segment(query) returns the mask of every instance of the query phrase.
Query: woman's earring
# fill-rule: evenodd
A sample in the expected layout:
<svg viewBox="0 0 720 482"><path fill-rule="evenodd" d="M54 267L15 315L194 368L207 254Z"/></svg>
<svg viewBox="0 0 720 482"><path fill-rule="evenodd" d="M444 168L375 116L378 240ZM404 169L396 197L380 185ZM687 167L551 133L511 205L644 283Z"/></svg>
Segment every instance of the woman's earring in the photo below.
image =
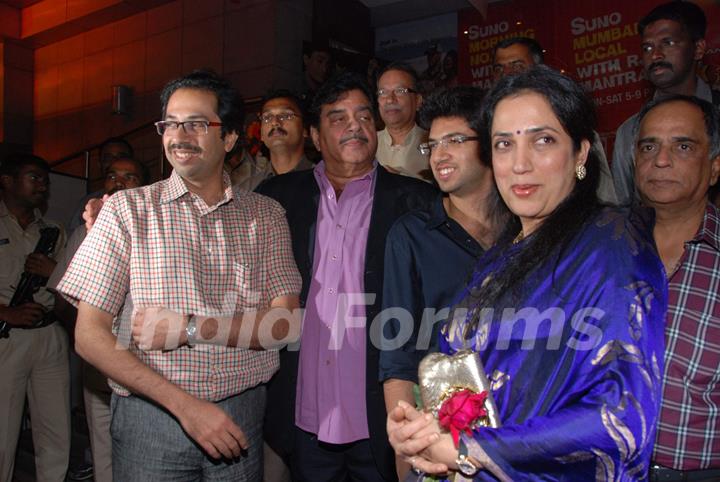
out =
<svg viewBox="0 0 720 482"><path fill-rule="evenodd" d="M581 181L586 177L587 173L587 172L586 168L584 164L577 164L575 170L577 179Z"/></svg>

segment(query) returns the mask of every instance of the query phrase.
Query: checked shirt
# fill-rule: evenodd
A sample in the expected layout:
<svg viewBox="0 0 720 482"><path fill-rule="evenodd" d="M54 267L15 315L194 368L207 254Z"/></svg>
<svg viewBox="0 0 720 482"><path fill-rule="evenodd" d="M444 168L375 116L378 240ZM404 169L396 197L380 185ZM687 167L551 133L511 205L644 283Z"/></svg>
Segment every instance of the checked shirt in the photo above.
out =
<svg viewBox="0 0 720 482"><path fill-rule="evenodd" d="M720 469L720 222L718 210L715 206L708 204L701 228L695 238L685 244L685 251L678 268L669 277L669 303L666 326L665 380L653 462L677 470Z"/></svg>
<svg viewBox="0 0 720 482"><path fill-rule="evenodd" d="M230 187L229 177L225 174L225 197L216 205L208 207L202 199L189 191L178 174L174 172L169 179L145 187L117 192L105 204L95 224L71 263L58 289L72 301L81 300L115 316L113 330L121 344L127 347L144 363L192 395L205 400L217 401L269 380L279 366L278 351L258 351L205 344L165 351L140 351L129 339L132 306L163 306L184 314L227 316L246 309L268 307L273 298L300 292L301 282L292 253L288 226L283 209L272 199ZM112 388L120 395L129 395L127 390L111 381Z"/></svg>

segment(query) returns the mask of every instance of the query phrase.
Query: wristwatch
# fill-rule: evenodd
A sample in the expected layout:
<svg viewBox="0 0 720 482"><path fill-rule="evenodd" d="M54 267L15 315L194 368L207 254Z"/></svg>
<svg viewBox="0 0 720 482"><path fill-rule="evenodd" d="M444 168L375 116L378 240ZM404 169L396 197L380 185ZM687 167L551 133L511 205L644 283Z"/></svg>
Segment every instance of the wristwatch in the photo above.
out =
<svg viewBox="0 0 720 482"><path fill-rule="evenodd" d="M460 439L458 449L459 453L458 457L455 462L458 468L458 471L466 477L472 477L477 473L479 469L471 460L468 456L468 451L467 447L462 439Z"/></svg>
<svg viewBox="0 0 720 482"><path fill-rule="evenodd" d="M187 345L191 347L195 345L196 341L197 327L196 323L196 319L194 315L188 315L188 321L185 330L186 335L187 339Z"/></svg>

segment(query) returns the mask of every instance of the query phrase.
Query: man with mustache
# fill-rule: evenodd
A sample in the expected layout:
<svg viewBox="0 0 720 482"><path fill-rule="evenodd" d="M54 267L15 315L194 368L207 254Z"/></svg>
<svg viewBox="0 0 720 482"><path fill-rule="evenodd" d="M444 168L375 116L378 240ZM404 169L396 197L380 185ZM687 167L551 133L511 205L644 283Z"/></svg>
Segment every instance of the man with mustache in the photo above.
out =
<svg viewBox="0 0 720 482"><path fill-rule="evenodd" d="M708 191L717 182L720 171L720 113L712 104L697 97L671 96L653 100L638 115L639 126L636 131L635 180L642 202L655 209L654 239L668 277L668 306L665 330L666 345L662 399L649 478L650 482L669 481L720 481L720 414L717 409L720 404L720 302L717 295L720 278L720 210L708 200Z"/></svg>
<svg viewBox="0 0 720 482"><path fill-rule="evenodd" d="M102 174L104 177L111 163L119 159L130 159L134 158L134 151L130 143L125 139L118 137L112 137L105 140L99 148L99 162ZM82 216L86 205L90 200L101 198L107 191L102 189L86 195L78 202L78 206L73 215L68 226L68 232L73 233L76 228L84 223Z"/></svg>
<svg viewBox="0 0 720 482"><path fill-rule="evenodd" d="M645 77L655 86L654 99L676 94L694 96L720 106L720 92L712 91L708 85L696 75L697 64L703 58L706 48L705 34L707 21L703 10L693 3L684 1L672 1L656 7L637 23L642 40L641 47ZM633 178L634 170L634 142L633 133L637 126L637 113L626 120L617 130L611 167L617 196L621 205L629 205L639 198Z"/></svg>
<svg viewBox="0 0 720 482"><path fill-rule="evenodd" d="M173 171L169 178L146 187L121 191L109 197L57 289L70 300L79 302L75 338L78 353L111 379L112 401L113 479L118 480L259 480L261 476L262 418L265 407L265 384L278 368L278 352L269 350L297 337L300 321L292 311L297 308L300 279L291 253L288 227L282 207L270 199L232 187L223 167L225 155L233 149L242 125L241 100L229 82L210 71L196 71L168 83L161 94L163 120L155 123Z"/></svg>
<svg viewBox="0 0 720 482"><path fill-rule="evenodd" d="M48 278L56 266L55 260L66 242L63 229L43 217L40 208L48 201L50 168L44 160L30 154L7 154L0 165L0 301L0 319L12 327L7 338L0 338L0 436L3 445L0 451L0 480L12 481L16 449L26 396L32 420L32 432L35 449L35 468L37 481L63 481L68 467L70 443L70 382L67 334L59 323L52 322L53 295L44 287L33 295L33 301L9 307L23 272ZM41 230L50 227L60 228L60 233L51 257L33 252L41 236Z"/></svg>
<svg viewBox="0 0 720 482"><path fill-rule="evenodd" d="M88 467L93 471L94 480L106 482L112 481L110 424L111 418L110 405L111 391L106 377L88 363L82 363L82 376L83 398L92 454L92 466ZM74 230L68 239L64 252L57 260L57 266L47 284L48 288L56 293L55 301L57 314L65 324L73 330L78 311L55 290L76 252L86 237L87 230L84 224ZM135 188L146 184L147 178L145 166L135 159L128 157L120 157L110 162L106 167L105 179L102 193L107 197L121 190Z"/></svg>
<svg viewBox="0 0 720 482"><path fill-rule="evenodd" d="M294 480L318 482L339 480L392 481L397 479L393 454L384 431L386 414L381 383L378 379L378 337L381 323L374 321L382 303L385 241L389 228L398 217L411 209L425 207L434 197L436 191L428 184L408 177L391 174L376 161L377 137L374 119L376 105L364 78L347 72L329 80L317 93L309 113L311 138L324 159L311 171L294 172L272 178L259 187L259 192L278 200L287 211L296 261L302 276L301 304L305 309L300 349L281 351L281 368L270 383L265 428L265 441L288 462Z"/></svg>
<svg viewBox="0 0 720 482"><path fill-rule="evenodd" d="M307 135L306 121L302 106L302 101L292 92L285 90L276 90L268 93L263 100L261 111L258 116L261 123L261 139L269 153L269 160L259 156L255 159L244 162L231 172L231 176L235 184L244 189L253 190L261 183L272 176L298 170L306 170L311 169L315 166L305 156L304 148Z"/></svg>
<svg viewBox="0 0 720 482"><path fill-rule="evenodd" d="M419 152L418 146L427 140L427 132L416 124L416 113L422 102L422 96L418 90L418 75L412 67L403 63L397 62L389 65L380 72L377 83L377 96L380 115L386 127L377 134L378 141L377 158L382 165L392 172L430 181L432 177L429 167L428 158Z"/></svg>

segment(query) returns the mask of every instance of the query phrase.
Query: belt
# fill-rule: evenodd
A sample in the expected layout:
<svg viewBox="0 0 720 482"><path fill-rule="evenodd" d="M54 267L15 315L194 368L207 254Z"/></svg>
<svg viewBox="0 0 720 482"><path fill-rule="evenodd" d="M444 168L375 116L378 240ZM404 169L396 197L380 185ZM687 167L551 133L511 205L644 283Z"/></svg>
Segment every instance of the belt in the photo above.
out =
<svg viewBox="0 0 720 482"><path fill-rule="evenodd" d="M668 468L657 465L650 466L649 482L715 482L720 481L720 469L693 470L681 471Z"/></svg>

